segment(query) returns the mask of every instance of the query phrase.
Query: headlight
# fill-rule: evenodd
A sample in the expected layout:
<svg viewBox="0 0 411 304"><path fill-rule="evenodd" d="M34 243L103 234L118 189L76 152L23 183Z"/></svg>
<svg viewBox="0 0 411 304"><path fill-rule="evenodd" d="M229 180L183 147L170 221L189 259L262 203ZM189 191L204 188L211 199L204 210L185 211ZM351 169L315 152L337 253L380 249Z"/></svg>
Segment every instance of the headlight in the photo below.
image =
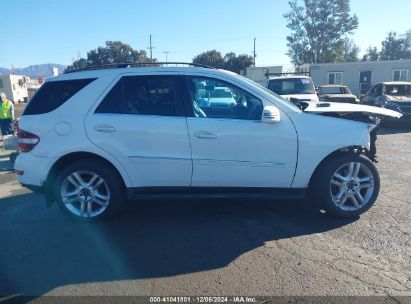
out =
<svg viewBox="0 0 411 304"><path fill-rule="evenodd" d="M368 130L370 134L377 126L376 124L370 124L369 126L368 124Z"/></svg>
<svg viewBox="0 0 411 304"><path fill-rule="evenodd" d="M396 103L390 100L386 100L385 103L386 106L388 107L392 107L397 108L399 105Z"/></svg>

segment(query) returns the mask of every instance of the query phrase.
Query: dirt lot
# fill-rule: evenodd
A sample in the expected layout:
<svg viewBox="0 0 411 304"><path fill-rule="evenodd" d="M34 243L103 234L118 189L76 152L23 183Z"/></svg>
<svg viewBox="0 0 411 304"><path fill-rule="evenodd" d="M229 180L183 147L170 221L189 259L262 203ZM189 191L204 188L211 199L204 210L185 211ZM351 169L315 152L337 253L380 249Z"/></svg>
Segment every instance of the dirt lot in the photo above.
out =
<svg viewBox="0 0 411 304"><path fill-rule="evenodd" d="M54 206L46 208L40 195L33 194L18 185L3 152L0 157L0 295L22 294L27 295L217 295L386 295L397 298L386 298L393 303L405 302L401 295L411 296L411 248L410 244L411 188L411 131L386 131L378 140L382 190L375 207L358 219L348 220L337 220L309 207L303 202L237 201L208 200L162 201L139 202L128 206L123 214L113 221L95 225L77 224L68 219Z"/></svg>

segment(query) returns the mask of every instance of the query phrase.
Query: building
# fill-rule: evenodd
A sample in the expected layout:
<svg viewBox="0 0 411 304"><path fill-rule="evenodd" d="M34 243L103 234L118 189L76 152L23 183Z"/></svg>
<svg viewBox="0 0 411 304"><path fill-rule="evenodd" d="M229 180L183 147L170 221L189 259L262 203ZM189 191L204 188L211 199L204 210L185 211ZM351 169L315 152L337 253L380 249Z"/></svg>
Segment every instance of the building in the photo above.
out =
<svg viewBox="0 0 411 304"><path fill-rule="evenodd" d="M315 64L310 66L310 75L316 86L327 84L343 84L349 87L353 94L357 95L366 93L374 83L388 81L411 81L411 60L398 60L396 61L372 61L348 63L337 63Z"/></svg>
<svg viewBox="0 0 411 304"><path fill-rule="evenodd" d="M4 75L0 77L0 92L5 93L8 99L15 103L22 102L28 102L28 95L27 84L30 78L26 76L20 75Z"/></svg>
<svg viewBox="0 0 411 304"><path fill-rule="evenodd" d="M29 100L31 99L44 82L44 78L40 76L38 77L30 77L27 83L28 99Z"/></svg>
<svg viewBox="0 0 411 304"><path fill-rule="evenodd" d="M250 67L246 69L245 73L243 73L244 76L260 84L261 85L266 86L267 78L268 80L267 74L272 74L279 73L279 74L283 73L284 68L282 67L284 66L270 66L268 67Z"/></svg>

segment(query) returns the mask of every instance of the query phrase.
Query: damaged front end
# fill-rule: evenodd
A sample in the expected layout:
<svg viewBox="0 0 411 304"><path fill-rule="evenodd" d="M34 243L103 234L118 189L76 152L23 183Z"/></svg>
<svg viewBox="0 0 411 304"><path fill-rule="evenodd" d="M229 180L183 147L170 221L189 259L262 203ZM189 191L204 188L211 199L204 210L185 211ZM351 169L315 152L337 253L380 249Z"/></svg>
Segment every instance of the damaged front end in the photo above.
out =
<svg viewBox="0 0 411 304"><path fill-rule="evenodd" d="M299 101L297 105L305 112L326 116L362 122L368 124L368 127L370 135L370 151L355 151L355 152L364 154L374 162L378 162L376 154L376 146L377 136L380 129L379 125L384 118L388 117L398 119L402 117L401 113L391 110L372 106L353 104L325 102L316 103L304 102ZM354 149L360 149L359 147Z"/></svg>

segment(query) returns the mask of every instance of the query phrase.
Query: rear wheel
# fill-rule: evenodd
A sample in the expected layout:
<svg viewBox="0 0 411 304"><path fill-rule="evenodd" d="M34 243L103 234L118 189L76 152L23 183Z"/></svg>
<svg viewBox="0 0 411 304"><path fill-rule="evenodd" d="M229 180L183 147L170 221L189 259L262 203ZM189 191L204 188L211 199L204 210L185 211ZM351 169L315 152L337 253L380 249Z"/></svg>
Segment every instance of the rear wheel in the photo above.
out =
<svg viewBox="0 0 411 304"><path fill-rule="evenodd" d="M313 182L312 187L314 198L325 210L339 217L355 217L367 211L375 202L379 193L380 187L380 180L378 172L375 166L369 159L362 155L350 154L341 155L326 161L319 170Z"/></svg>
<svg viewBox="0 0 411 304"><path fill-rule="evenodd" d="M112 169L103 162L95 160L81 160L71 164L64 168L57 178L55 192L55 196L61 209L67 214L76 219L81 221L92 222L107 218L113 215L117 210L122 201L122 188L121 177Z"/></svg>

